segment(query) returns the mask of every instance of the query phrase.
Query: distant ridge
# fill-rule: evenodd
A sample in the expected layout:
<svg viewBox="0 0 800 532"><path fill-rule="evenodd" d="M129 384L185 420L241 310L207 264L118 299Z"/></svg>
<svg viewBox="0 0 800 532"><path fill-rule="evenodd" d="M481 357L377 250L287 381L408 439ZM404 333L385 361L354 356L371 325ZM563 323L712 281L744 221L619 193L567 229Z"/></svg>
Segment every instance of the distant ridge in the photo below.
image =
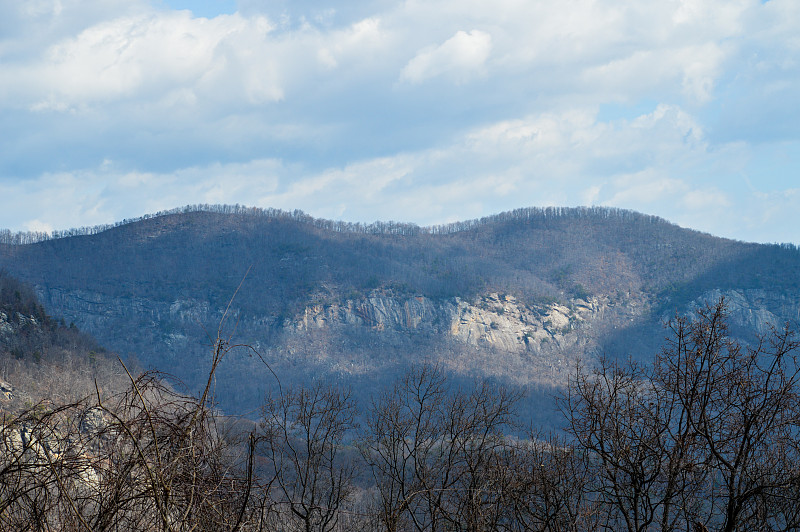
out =
<svg viewBox="0 0 800 532"><path fill-rule="evenodd" d="M112 224L105 224L45 232L37 231L13 232L7 229L0 230L0 244L11 245L24 245L64 238L95 235L108 230L143 221L181 214L206 213L242 215L260 218L290 220L310 225L317 228L337 232L372 234L416 235L425 234L450 234L471 230L494 222L532 221L566 217L579 218L591 217L596 218L615 218L628 221L639 221L644 223L676 225L660 217L630 210L608 207L556 207L558 206L520 208L480 218L428 226L421 226L409 222L379 221L368 223L337 221L313 217L301 210L285 211L281 209L250 207L240 205L192 204L134 218L127 218Z"/></svg>
<svg viewBox="0 0 800 532"><path fill-rule="evenodd" d="M108 348L152 367L170 372L192 388L203 378L209 340L224 313L235 316L235 341L254 346L287 383L332 377L364 391L418 360L436 360L464 377L489 376L533 386L560 386L578 359L591 363L601 352L649 359L664 336L663 321L724 295L729 300L734 324L744 335L761 334L790 320L800 321L800 253L795 246L745 243L686 229L655 216L606 207L535 207L518 209L483 218L427 227L395 222L356 223L316 219L303 212L233 206L192 205L113 224L51 233L0 234L0 267L33 287L41 303L58 316L92 334ZM218 375L223 407L234 413L256 408L273 377L246 355L230 359ZM245 279L230 308L231 296Z"/></svg>

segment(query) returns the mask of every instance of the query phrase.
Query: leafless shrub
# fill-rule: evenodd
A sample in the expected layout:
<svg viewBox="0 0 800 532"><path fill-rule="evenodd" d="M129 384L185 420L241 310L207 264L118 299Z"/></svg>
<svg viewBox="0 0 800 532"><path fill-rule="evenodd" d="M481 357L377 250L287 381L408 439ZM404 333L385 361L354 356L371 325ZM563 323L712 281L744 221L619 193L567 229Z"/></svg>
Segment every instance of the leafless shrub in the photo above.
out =
<svg viewBox="0 0 800 532"><path fill-rule="evenodd" d="M223 437L218 416L208 405L206 392L199 399L177 394L158 374L146 373L136 378L129 374L129 388L123 392L106 398L97 389L94 395L56 408L41 403L12 418L6 418L0 432L0 527L4 530L208 530L238 530L261 522L269 485L253 477L254 434L245 442L233 442ZM215 346L214 365L220 361L227 349L222 341Z"/></svg>

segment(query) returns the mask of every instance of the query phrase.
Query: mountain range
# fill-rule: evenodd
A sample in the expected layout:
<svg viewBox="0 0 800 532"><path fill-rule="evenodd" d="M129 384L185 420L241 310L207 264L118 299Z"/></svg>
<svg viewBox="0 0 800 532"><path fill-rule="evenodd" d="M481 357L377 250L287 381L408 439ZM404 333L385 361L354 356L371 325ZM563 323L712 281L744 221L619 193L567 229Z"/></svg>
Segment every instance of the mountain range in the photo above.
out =
<svg viewBox="0 0 800 532"><path fill-rule="evenodd" d="M525 208L481 219L431 227L389 222L366 225L315 219L303 213L201 204L107 226L78 229L49 235L0 233L0 268L31 285L48 312L92 335L104 346L137 363L170 373L189 390L197 389L207 375L211 359L210 347L218 335L243 348L232 350L217 371L216 398L224 410L246 415L254 413L277 377L285 385L328 378L352 387L357 397L397 376L412 364L431 361L466 381L487 378L525 388L534 401L563 386L578 364L593 365L601 355L649 361L662 344L668 319L725 296L735 334L747 340L800 317L800 251L793 246L744 243L685 229L656 217L623 210L600 208Z"/></svg>

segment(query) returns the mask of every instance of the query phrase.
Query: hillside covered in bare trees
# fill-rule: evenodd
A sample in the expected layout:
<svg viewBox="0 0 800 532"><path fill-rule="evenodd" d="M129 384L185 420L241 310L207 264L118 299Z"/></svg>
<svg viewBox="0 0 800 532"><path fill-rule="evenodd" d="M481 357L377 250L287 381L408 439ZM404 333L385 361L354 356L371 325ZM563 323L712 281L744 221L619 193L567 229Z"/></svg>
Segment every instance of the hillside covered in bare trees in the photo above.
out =
<svg viewBox="0 0 800 532"><path fill-rule="evenodd" d="M232 355L217 373L220 405L228 412L255 414L272 378L259 358L269 362L287 383L307 385L321 378L352 385L359 401L368 400L361 391L393 381L410 364L434 363L465 383L482 376L526 390L530 415L555 416L554 411L536 406L554 390L564 386L578 361L594 363L602 355L639 358L656 351L664 336L663 322L704 302L728 297L733 334L744 338L800 316L800 252L792 246L747 244L684 229L652 216L606 208L525 208L483 219L425 228L399 223L354 224L314 219L302 213L223 206L193 206L108 226L78 229L51 234L0 234L0 266L31 285L51 313L93 334L104 346L145 367L169 372L194 392L204 385L213 333L237 286L243 284L230 308L232 341L252 346L260 356Z"/></svg>
<svg viewBox="0 0 800 532"><path fill-rule="evenodd" d="M796 359L800 343L792 327L776 328L749 345L730 337L730 314L724 298L669 321L667 342L646 364L602 359L596 367L577 367L557 399L566 430L548 431L527 423L519 414L522 390L483 380L468 388L455 383L439 365L413 365L382 388L370 390L371 401L358 403L349 388L334 382L287 386L276 373L254 423L232 419L215 408L215 373L237 350L252 351L252 346L231 344L222 332L232 315L224 314L209 353L211 365L205 385L196 396L177 393L158 373L130 371L120 360L116 366L102 354L83 352L92 340L70 327L65 336L50 336L47 327L6 329L0 359L7 374L10 361L27 361L27 370L63 371L67 351L62 341L66 337L77 366L94 382L94 388L62 395L38 386L39 401L4 409L0 426L0 526L3 530L168 531L200 530L417 531L772 530L800 530L800 376ZM32 308L36 324L52 321L23 285L3 274L0 301L4 313ZM44 340L9 350L8 339L23 335ZM14 392L3 382L4 399ZM18 380L25 370L8 375Z"/></svg>

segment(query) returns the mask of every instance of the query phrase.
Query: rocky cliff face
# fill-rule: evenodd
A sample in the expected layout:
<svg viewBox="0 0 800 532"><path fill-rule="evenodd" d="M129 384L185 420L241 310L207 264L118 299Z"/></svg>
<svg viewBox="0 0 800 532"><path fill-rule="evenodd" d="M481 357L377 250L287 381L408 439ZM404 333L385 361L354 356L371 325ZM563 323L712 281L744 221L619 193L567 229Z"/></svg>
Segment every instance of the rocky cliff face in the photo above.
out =
<svg viewBox="0 0 800 532"><path fill-rule="evenodd" d="M489 293L469 301L461 298L436 299L420 296L401 297L377 290L362 298L313 303L292 316L246 315L234 308L230 309L225 334L233 333L233 340L253 346L274 364L288 366L311 363L310 372L341 374L370 374L388 370L411 360L434 360L463 374L496 375L521 383L562 383L578 359L591 360L607 332L617 326L640 318L646 307L631 300L624 305L605 296L529 305L508 294ZM80 291L38 288L43 302L123 354L134 353L146 364L153 363L168 371L197 356L202 357L222 318L224 309L213 309L205 302L185 298L169 303L138 299L115 299Z"/></svg>
<svg viewBox="0 0 800 532"><path fill-rule="evenodd" d="M437 300L421 297L400 298L377 294L358 300L349 300L341 304L308 306L299 316L285 322L285 327L295 335L312 335L358 329L375 333L399 333L412 336L437 338L450 349L440 362L462 372L479 371L484 374L502 376L521 382L561 380L565 372L572 370L577 359L589 356L598 344L598 333L615 321L620 311L606 298L572 299L565 304L553 303L537 305L525 305L509 294L490 293L468 302L460 298ZM632 307L624 312L631 313Z"/></svg>
<svg viewBox="0 0 800 532"><path fill-rule="evenodd" d="M14 336L20 334L26 329L32 328L36 329L39 325L34 315L25 315L19 312L15 312L10 315L6 312L0 311L0 344L8 343Z"/></svg>
<svg viewBox="0 0 800 532"><path fill-rule="evenodd" d="M353 383L388 380L416 361L436 362L462 375L492 376L523 385L562 386L579 361L591 365L600 353L649 359L664 336L663 323L673 316L654 314L655 302L642 294L590 296L527 305L512 294L491 292L471 299L398 295L386 290L375 290L362 297L346 299L336 297L322 298L291 314L248 314L232 306L220 332L233 343L247 344L256 351L232 352L218 376L220 383L229 383L236 401L252 406L258 405L273 379L264 362L289 382L331 377ZM124 355L134 354L145 367L155 367L177 375L191 387L204 379L211 346L226 309L211 307L208 302L187 298L164 303L143 298L111 298L95 293L38 287L40 297L47 307L95 335L102 343ZM788 320L800 318L800 296L765 290L710 290L687 306L686 311L724 296L729 306L732 327L762 334ZM629 342L637 337L651 341L637 346Z"/></svg>
<svg viewBox="0 0 800 532"><path fill-rule="evenodd" d="M729 323L741 333L747 332L750 334L765 335L769 333L772 327L780 328L787 323L796 327L800 321L800 294L796 294L759 289L741 290L724 290L716 289L705 293L686 308L686 313L692 316L694 308L707 304L713 304L724 297L729 317Z"/></svg>

